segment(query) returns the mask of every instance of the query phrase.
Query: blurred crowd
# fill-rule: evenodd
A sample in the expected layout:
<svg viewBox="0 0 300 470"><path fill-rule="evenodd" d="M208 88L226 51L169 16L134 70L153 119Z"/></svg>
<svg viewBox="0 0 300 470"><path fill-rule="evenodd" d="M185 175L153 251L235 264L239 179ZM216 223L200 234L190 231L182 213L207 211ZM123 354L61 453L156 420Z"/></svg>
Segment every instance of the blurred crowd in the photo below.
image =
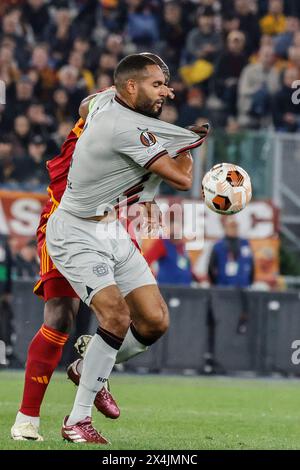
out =
<svg viewBox="0 0 300 470"><path fill-rule="evenodd" d="M161 118L181 126L209 119L215 128L220 127L232 132L242 129L256 129L272 127L279 131L294 132L300 128L300 108L292 99L292 83L300 78L300 2L292 0L64 0L0 0L0 79L6 83L6 105L0 104L0 185L11 188L22 186L31 190L47 184L45 161L56 154L78 116L78 106L85 96L113 83L113 70L124 55L135 52L150 51L161 55L170 67L172 79L170 85L175 89L176 99L165 105Z"/></svg>

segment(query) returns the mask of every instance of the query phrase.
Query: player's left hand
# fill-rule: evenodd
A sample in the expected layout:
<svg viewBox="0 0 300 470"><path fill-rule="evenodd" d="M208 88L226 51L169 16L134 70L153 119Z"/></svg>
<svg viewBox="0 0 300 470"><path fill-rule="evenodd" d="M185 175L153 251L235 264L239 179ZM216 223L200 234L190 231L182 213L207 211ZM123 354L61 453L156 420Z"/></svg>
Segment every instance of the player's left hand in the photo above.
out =
<svg viewBox="0 0 300 470"><path fill-rule="evenodd" d="M187 129L197 134L201 137L203 138L207 136L210 130L210 124L208 123L206 123L202 125L196 125L196 124L189 126L187 126Z"/></svg>
<svg viewBox="0 0 300 470"><path fill-rule="evenodd" d="M175 97L174 88L171 88L167 87L168 93L168 99L169 97L172 101Z"/></svg>
<svg viewBox="0 0 300 470"><path fill-rule="evenodd" d="M143 225L143 229L149 237L154 237L159 235L160 228L162 227L162 213L155 200L143 203L144 212L143 213L144 221Z"/></svg>

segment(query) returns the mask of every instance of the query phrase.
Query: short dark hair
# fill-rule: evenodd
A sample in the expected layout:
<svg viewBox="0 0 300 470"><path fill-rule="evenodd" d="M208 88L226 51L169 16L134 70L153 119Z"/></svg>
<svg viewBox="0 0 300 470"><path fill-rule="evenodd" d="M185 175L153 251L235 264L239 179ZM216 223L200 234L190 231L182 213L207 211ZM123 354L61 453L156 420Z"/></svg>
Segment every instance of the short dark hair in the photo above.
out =
<svg viewBox="0 0 300 470"><path fill-rule="evenodd" d="M144 52L139 54L142 55L151 59L161 68L165 76L165 77L167 84L170 80L170 73L169 68L167 65L160 56L157 55L150 52Z"/></svg>
<svg viewBox="0 0 300 470"><path fill-rule="evenodd" d="M148 65L157 65L155 61L148 57L143 55L137 54L133 54L127 56L120 61L116 68L114 75L114 82L117 90L123 88L127 80L134 79L138 78Z"/></svg>

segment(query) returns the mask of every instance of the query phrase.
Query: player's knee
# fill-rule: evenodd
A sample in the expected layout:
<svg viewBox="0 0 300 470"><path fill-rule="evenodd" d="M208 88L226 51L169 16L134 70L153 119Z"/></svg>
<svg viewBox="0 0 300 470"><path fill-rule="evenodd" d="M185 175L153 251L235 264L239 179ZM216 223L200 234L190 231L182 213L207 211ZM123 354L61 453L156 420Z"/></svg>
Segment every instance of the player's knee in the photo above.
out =
<svg viewBox="0 0 300 470"><path fill-rule="evenodd" d="M128 307L124 299L121 294L108 297L104 300L103 299L99 302L93 298L92 303L96 314L101 326L105 329L119 336L124 337L129 327L130 323L130 312Z"/></svg>
<svg viewBox="0 0 300 470"><path fill-rule="evenodd" d="M54 329L62 333L69 333L73 325L79 306L79 300L66 297L60 298L54 298L47 301L45 305L44 316L44 324L49 327Z"/></svg>
<svg viewBox="0 0 300 470"><path fill-rule="evenodd" d="M156 316L155 319L154 323L152 327L153 328L156 335L158 337L162 336L167 330L169 326L169 315L167 306L163 300L160 304L160 306Z"/></svg>
<svg viewBox="0 0 300 470"><path fill-rule="evenodd" d="M162 336L167 330L169 326L169 315L167 306L162 298L158 304L153 311L152 315L148 317L149 319L144 323L143 328L143 334L150 339L156 340Z"/></svg>

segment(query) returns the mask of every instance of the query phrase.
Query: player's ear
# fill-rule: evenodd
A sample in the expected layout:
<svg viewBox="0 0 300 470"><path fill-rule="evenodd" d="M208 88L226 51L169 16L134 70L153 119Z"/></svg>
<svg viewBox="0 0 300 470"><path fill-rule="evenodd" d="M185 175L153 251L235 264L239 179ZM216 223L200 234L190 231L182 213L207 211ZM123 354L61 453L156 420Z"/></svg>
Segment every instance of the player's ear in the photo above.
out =
<svg viewBox="0 0 300 470"><path fill-rule="evenodd" d="M131 95L132 95L136 94L137 90L137 81L133 79L128 79L126 83L126 91Z"/></svg>

